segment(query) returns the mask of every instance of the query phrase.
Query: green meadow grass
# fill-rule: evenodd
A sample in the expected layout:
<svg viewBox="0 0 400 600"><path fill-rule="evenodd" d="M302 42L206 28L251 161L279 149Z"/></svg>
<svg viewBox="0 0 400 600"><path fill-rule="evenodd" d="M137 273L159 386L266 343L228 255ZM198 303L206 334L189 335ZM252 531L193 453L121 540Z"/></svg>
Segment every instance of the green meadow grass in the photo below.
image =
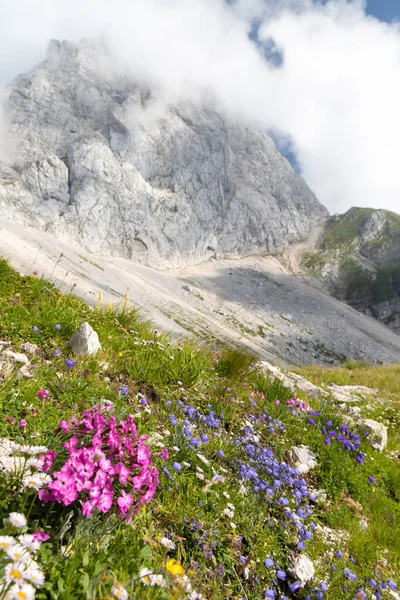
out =
<svg viewBox="0 0 400 600"><path fill-rule="evenodd" d="M0 381L0 437L27 443L44 445L62 455L65 438L58 429L60 419L70 419L104 399L113 401L115 415L133 414L140 434L148 434L155 464L160 470L160 483L153 499L126 524L117 517L99 513L84 519L78 501L66 507L54 503L42 504L33 490L21 490L20 476L0 473L0 516L4 521L12 510L27 515L29 532L44 528L52 537L40 547L39 556L47 580L35 597L65 600L111 598L111 586L117 582L126 587L130 598L167 600L189 597L165 567L171 557L181 564L194 589L206 599L233 598L259 599L274 583L274 571L263 566L268 556L286 570L295 556L297 539L292 529L281 525L283 511L238 481L237 466L241 450L233 441L242 431L248 415L267 412L284 424L284 431L269 432L267 427L258 427L259 444L272 449L279 460L291 462L290 446L304 444L317 454L318 466L305 477L310 488L327 490L327 504L314 504L312 520L319 526L347 532L348 540L330 544L317 531L305 550L315 563L315 579L293 595L283 583L281 597L304 599L326 581L326 600L353 599L368 579L400 579L400 464L373 450L367 440L362 439L361 450L366 453L365 465L357 465L352 454L336 443L326 446L319 430L308 423L306 413L293 414L286 402L293 395L277 381L271 381L254 369L255 358L225 347L217 353L206 349L200 340L172 341L128 305L91 308L72 295L63 295L41 277L22 277L0 259L0 339L11 341L16 352L26 340L39 346L32 360L35 377L18 379L12 374ZM399 367L346 366L334 369L306 368L301 373L316 383L360 384L378 388L391 405L394 420L400 402ZM171 427L169 413L179 414L180 403L192 405L205 414L212 408L216 415L223 414L223 435L215 436L196 453L187 446L182 426ZM103 349L94 357L77 357L73 369L68 371L63 360L73 357L66 343L81 322L88 321L98 333ZM343 415L329 402L309 401L312 408L321 411L320 421L332 420L334 427L343 423ZM137 577L142 566L164 575L167 587L145 586ZM343 568L348 566L358 575L355 584L343 579ZM5 418L27 419L26 432ZM230 520L222 515L229 501L236 507ZM170 535L176 549L168 550L159 540ZM190 464L176 474L171 467L173 461ZM161 461L160 443L169 449L170 459ZM36 396L39 389L47 389L51 396L43 401ZM215 471L223 477L218 484L208 485ZM389 430L392 445L398 434L392 425ZM339 548L345 554L341 562L333 556ZM148 410L140 405L141 394L147 398ZM173 482L162 472L165 466L173 474ZM369 522L366 530L359 529L362 518ZM120 394L122 386L130 388L127 395ZM373 486L368 481L369 474L377 479ZM63 353L58 358L53 354L57 348ZM218 459L218 450L224 451L224 457Z"/></svg>

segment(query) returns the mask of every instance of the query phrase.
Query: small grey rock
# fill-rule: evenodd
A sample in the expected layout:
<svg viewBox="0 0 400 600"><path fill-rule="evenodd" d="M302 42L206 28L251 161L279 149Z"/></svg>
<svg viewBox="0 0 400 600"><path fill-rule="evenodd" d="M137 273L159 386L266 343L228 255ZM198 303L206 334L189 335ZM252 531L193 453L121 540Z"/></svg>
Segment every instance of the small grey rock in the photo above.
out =
<svg viewBox="0 0 400 600"><path fill-rule="evenodd" d="M2 358L6 358L10 360L10 362L15 363L21 363L27 365L28 365L30 361L26 355L21 353L14 352L10 350L4 350L2 354Z"/></svg>
<svg viewBox="0 0 400 600"><path fill-rule="evenodd" d="M309 581L314 577L315 570L314 565L308 555L303 553L294 559L292 568L289 571L292 576L301 583L302 587Z"/></svg>
<svg viewBox="0 0 400 600"><path fill-rule="evenodd" d="M36 344L33 344L29 342L24 342L26 343L22 344L22 349L29 354L34 354L36 351L38 347Z"/></svg>
<svg viewBox="0 0 400 600"><path fill-rule="evenodd" d="M309 447L302 445L298 447L292 447L292 451L297 459L295 467L301 474L305 474L317 466L316 455L311 451Z"/></svg>
<svg viewBox="0 0 400 600"><path fill-rule="evenodd" d="M99 341L98 335L87 322L84 322L74 334L73 334L68 343L73 352L79 355L90 355L94 354L101 349L101 345Z"/></svg>
<svg viewBox="0 0 400 600"><path fill-rule="evenodd" d="M371 419L364 419L363 423L367 431L371 436L372 440L371 442L374 448L382 452L385 448L387 444L388 438L387 429L385 425Z"/></svg>

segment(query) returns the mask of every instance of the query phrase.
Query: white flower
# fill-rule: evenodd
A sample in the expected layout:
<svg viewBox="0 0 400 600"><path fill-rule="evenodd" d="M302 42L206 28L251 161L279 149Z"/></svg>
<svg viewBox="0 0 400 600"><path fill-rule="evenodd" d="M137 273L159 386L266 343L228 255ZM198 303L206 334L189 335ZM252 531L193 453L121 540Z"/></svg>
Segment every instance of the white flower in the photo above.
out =
<svg viewBox="0 0 400 600"><path fill-rule="evenodd" d="M42 468L44 463L42 460L34 458L29 458L26 463L27 466L33 468L40 469Z"/></svg>
<svg viewBox="0 0 400 600"><path fill-rule="evenodd" d="M183 462L182 464L187 467L190 468L191 466L191 464L187 462Z"/></svg>
<svg viewBox="0 0 400 600"><path fill-rule="evenodd" d="M127 590L122 586L119 584L117 585L112 587L111 592L116 598L120 598L122 600L127 600L128 596Z"/></svg>
<svg viewBox="0 0 400 600"><path fill-rule="evenodd" d="M230 499L230 496L228 492L224 491L223 490L223 495L228 499Z"/></svg>
<svg viewBox="0 0 400 600"><path fill-rule="evenodd" d="M32 456L34 456L38 454L44 454L48 452L48 451L47 447L43 446L31 446L25 445L20 447L20 452L28 454Z"/></svg>
<svg viewBox="0 0 400 600"><path fill-rule="evenodd" d="M219 468L221 472L226 473L224 474L228 473L228 470L223 467L220 466Z"/></svg>
<svg viewBox="0 0 400 600"><path fill-rule="evenodd" d="M27 563L30 559L30 554L26 548L19 544L13 544L5 550L7 554L10 559L16 562Z"/></svg>
<svg viewBox="0 0 400 600"><path fill-rule="evenodd" d="M196 465L196 470L201 473L203 473L204 472L202 468L197 466Z"/></svg>
<svg viewBox="0 0 400 600"><path fill-rule="evenodd" d="M14 538L11 536L0 536L0 550L5 550L11 546L16 543Z"/></svg>
<svg viewBox="0 0 400 600"><path fill-rule="evenodd" d="M228 508L225 508L222 514L228 517L229 518L233 518L234 516L234 512Z"/></svg>
<svg viewBox="0 0 400 600"><path fill-rule="evenodd" d="M31 551L35 551L39 549L41 544L41 542L37 540L34 540L34 536L31 534L26 534L18 536L18 539L21 545Z"/></svg>
<svg viewBox="0 0 400 600"><path fill-rule="evenodd" d="M8 518L9 523L15 527L19 528L27 525L27 521L25 516L23 514L15 512L11 512Z"/></svg>
<svg viewBox="0 0 400 600"><path fill-rule="evenodd" d="M21 585L15 584L10 590L10 598L17 600L33 600L35 597L35 588L28 583L24 583Z"/></svg>
<svg viewBox="0 0 400 600"><path fill-rule="evenodd" d="M45 576L43 572L38 569L31 569L33 570L28 570L25 575L25 579L29 580L30 582L34 584L37 588L42 586L44 584L45 580Z"/></svg>
<svg viewBox="0 0 400 600"><path fill-rule="evenodd" d="M184 575L179 575L175 577L175 581L176 581L182 585L187 593L191 592L191 584L190 580L187 575L183 574Z"/></svg>
<svg viewBox="0 0 400 600"><path fill-rule="evenodd" d="M10 563L4 567L4 578L7 583L22 582L24 578L25 572L26 574L26 569L24 565L20 563Z"/></svg>
<svg viewBox="0 0 400 600"><path fill-rule="evenodd" d="M155 585L157 586L164 587L166 586L166 582L165 579L162 574L153 574L150 579L151 581L151 585Z"/></svg>
<svg viewBox="0 0 400 600"><path fill-rule="evenodd" d="M150 576L152 575L152 571L144 567L140 570L139 575L140 579L143 584L147 585L151 585L151 581Z"/></svg>
<svg viewBox="0 0 400 600"><path fill-rule="evenodd" d="M52 482L52 477L49 475L45 473L39 473L41 474L37 474L37 476L42 485L46 485Z"/></svg>
<svg viewBox="0 0 400 600"><path fill-rule="evenodd" d="M230 523L230 524L233 529L237 529L235 528L237 527L235 523L231 522Z"/></svg>
<svg viewBox="0 0 400 600"><path fill-rule="evenodd" d="M176 452L179 452L180 451L179 447L175 446L173 446L172 449L173 450Z"/></svg>
<svg viewBox="0 0 400 600"><path fill-rule="evenodd" d="M197 478L198 478L203 481L205 480L205 476L201 473L196 473Z"/></svg>
<svg viewBox="0 0 400 600"><path fill-rule="evenodd" d="M43 487L44 483L41 480L38 474L33 474L23 478L22 482L23 486L29 488L37 490L39 490Z"/></svg>
<svg viewBox="0 0 400 600"><path fill-rule="evenodd" d="M173 550L175 549L175 543L171 540L165 537L163 537L160 539L160 543L167 548Z"/></svg>
<svg viewBox="0 0 400 600"><path fill-rule="evenodd" d="M231 503L229 503L228 502L227 507L234 511L235 510L235 506Z"/></svg>
<svg viewBox="0 0 400 600"><path fill-rule="evenodd" d="M195 591L193 591L188 595L188 599L191 600L202 600L203 598L202 594L199 593Z"/></svg>

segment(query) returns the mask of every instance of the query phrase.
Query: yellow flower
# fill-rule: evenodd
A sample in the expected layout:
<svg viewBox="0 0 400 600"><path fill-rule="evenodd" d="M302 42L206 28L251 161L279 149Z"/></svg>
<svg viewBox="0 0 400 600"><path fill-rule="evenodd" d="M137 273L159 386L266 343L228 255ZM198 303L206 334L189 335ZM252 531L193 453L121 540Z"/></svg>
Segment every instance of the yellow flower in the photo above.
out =
<svg viewBox="0 0 400 600"><path fill-rule="evenodd" d="M122 357L123 356L123 352L119 352L119 357Z"/></svg>
<svg viewBox="0 0 400 600"><path fill-rule="evenodd" d="M184 570L180 563L178 562L174 559L171 559L167 561L166 565L166 569L172 576L181 575L184 573Z"/></svg>

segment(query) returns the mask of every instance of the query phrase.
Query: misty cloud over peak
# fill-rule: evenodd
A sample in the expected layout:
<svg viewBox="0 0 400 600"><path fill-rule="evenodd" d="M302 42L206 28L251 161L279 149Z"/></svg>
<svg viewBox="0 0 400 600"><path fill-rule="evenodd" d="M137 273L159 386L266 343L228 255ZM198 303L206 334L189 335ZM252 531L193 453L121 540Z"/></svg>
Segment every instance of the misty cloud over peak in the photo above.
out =
<svg viewBox="0 0 400 600"><path fill-rule="evenodd" d="M400 127L397 108L400 104L400 25L383 23L365 14L365 3L330 0L324 4L307 0L287 1L239 0L229 3L218 0L116 0L111 4L103 0L72 0L67 4L52 0L43 0L35 5L25 0L3 0L0 30L0 83L4 86L20 73L29 70L44 59L49 40L55 38L77 42L83 38L102 38L110 50L108 66L103 62L98 68L119 70L160 91L158 111L164 102L174 102L186 97L193 99L211 94L229 112L240 115L281 136L295 154L301 173L322 202L333 212L341 212L354 205L400 210L400 180L398 176ZM282 61L271 60L271 51ZM258 27L251 37L255 22Z"/></svg>

